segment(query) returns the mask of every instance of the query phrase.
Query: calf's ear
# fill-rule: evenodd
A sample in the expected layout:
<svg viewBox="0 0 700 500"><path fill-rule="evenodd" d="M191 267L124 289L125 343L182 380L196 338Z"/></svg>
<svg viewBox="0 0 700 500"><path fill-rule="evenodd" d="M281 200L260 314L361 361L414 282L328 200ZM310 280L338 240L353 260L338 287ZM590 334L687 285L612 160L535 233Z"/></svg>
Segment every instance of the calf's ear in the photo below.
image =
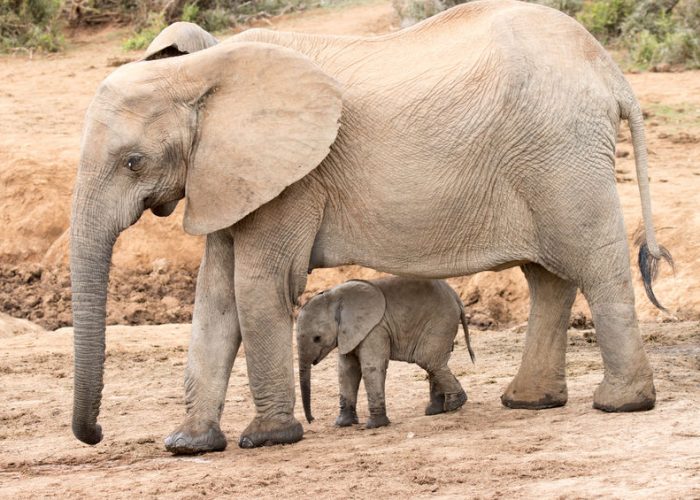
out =
<svg viewBox="0 0 700 500"><path fill-rule="evenodd" d="M336 318L338 322L338 346L340 354L348 354L357 347L383 318L386 307L386 302L383 292L373 284L363 281L351 281L338 287L332 291L333 297L338 303Z"/></svg>

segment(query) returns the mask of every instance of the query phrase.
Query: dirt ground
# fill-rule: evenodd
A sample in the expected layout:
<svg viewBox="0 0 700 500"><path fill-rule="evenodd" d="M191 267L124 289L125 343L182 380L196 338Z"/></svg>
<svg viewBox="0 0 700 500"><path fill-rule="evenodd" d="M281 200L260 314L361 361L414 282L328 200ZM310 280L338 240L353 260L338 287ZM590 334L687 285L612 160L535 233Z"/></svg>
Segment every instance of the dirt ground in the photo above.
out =
<svg viewBox="0 0 700 500"><path fill-rule="evenodd" d="M109 326L105 387L101 418L106 440L92 448L75 441L70 432L72 388L72 330L64 327L71 324L67 236L71 190L77 166L83 115L98 84L116 66L139 56L119 48L126 32L109 29L75 34L66 53L47 56L0 56L0 235L0 498L165 496L179 498L206 496L269 497L374 497L378 495L497 498L523 497L564 498L625 497L700 498L700 231L700 71L627 75L645 110L654 216L658 239L674 253L676 272L663 268L654 290L673 315L662 315L647 302L634 269L642 331L657 379L658 405L651 413L605 414L591 409L593 390L602 377L601 359L585 303L579 297L574 309L568 356L569 404L564 408L540 411L507 410L500 405L499 395L517 370L522 349L528 297L526 283L517 269L451 280L470 312L477 365L471 365L460 333L451 366L469 394L468 404L455 414L423 417L429 387L422 371L413 365L391 363L387 386L390 427L378 430L334 429L337 387L334 356L315 368L313 379L315 423L306 426L305 440L295 445L254 450L237 449L236 439L254 413L241 352L234 368L222 424L231 444L225 452L189 458L171 457L161 443L184 415L182 383L189 333L187 324L142 325L189 322L202 241L181 230L182 205L173 217L158 220L149 213L120 237L114 255L108 306L108 324L141 326ZM379 34L393 29L393 13L389 2L375 0L354 5L293 15L272 21L274 29L343 34ZM629 237L642 221L629 131L622 126L615 170ZM353 277L373 277L374 271L348 266L338 269L313 271L306 295ZM361 397L360 420L366 419L366 403Z"/></svg>
<svg viewBox="0 0 700 500"><path fill-rule="evenodd" d="M511 410L502 407L498 397L517 369L525 335L518 331L472 332L477 364L472 366L460 333L450 365L470 396L466 406L455 413L431 417L422 415L429 394L424 372L414 365L392 362L387 377L387 406L392 425L381 430L337 429L332 425L337 411L336 357L332 356L315 367L311 386L315 423L305 425L305 438L298 444L251 450L238 449L236 439L254 413L242 352L234 365L221 427L230 440L227 451L194 457L173 457L163 449L162 439L178 425L184 413L182 380L189 332L189 325L109 327L107 337L106 381L100 420L106 437L103 442L92 448L75 441L70 432L72 343L71 328L50 332L29 332L0 340L0 387L3 394L0 409L0 498L108 496L112 498L166 496L170 498L216 497L295 498L370 498L393 495L399 498L435 496L449 498L631 498L700 498L700 322L641 325L655 372L659 403L653 411L633 414L606 414L591 408L593 390L602 377L601 360L592 330L572 330L569 335L568 359L569 403L563 408L539 411ZM358 411L361 423L367 419L367 409L362 386ZM304 418L299 404L296 417Z"/></svg>
<svg viewBox="0 0 700 500"><path fill-rule="evenodd" d="M79 156L79 143L84 113L100 81L118 65L138 57L139 53L125 53L119 44L127 35L124 30L78 32L65 53L46 56L0 56L0 159L0 255L0 311L33 320L50 329L70 324L67 264L70 196ZM654 217L659 240L671 250L677 263L675 275L665 266L655 287L659 298L678 320L700 320L700 288L696 285L700 270L700 166L700 70L680 73L651 73L627 75L647 114L646 126L650 152L650 170ZM190 320L197 267L201 256L202 240L181 231L182 205L173 216L160 220L147 211L138 223L121 235L115 250L108 318L109 324L157 324ZM450 280L468 306L474 327L508 327L527 320L527 285L518 268ZM392 6L385 0L372 0L365 3L286 16L272 23L274 29L326 33L373 35L393 30ZM625 124L620 134L617 168L618 186L630 238L642 219L629 134ZM309 295L350 277L371 277L377 273L348 266L339 270L316 270L311 276L306 290ZM639 315L644 320L668 320L646 300L636 267L634 273ZM586 303L579 297L575 306L572 324L590 325ZM22 276L38 273L40 278L20 284ZM634 248L631 262L637 262Z"/></svg>

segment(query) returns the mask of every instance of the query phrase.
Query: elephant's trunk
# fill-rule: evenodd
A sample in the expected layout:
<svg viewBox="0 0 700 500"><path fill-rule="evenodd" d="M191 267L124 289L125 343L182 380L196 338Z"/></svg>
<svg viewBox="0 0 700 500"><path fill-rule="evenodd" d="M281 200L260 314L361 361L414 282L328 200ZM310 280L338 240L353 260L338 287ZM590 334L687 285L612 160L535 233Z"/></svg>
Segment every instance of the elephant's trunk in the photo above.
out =
<svg viewBox="0 0 700 500"><path fill-rule="evenodd" d="M96 201L94 197L86 195L78 186L74 198L71 231L71 256L70 260L72 289L72 301L74 336L74 404L72 420L72 429L74 434L80 441L93 445L101 441L102 433L97 421L100 407L103 384L103 372L105 356L105 324L108 277L113 247L118 231L114 226L104 223L106 208Z"/></svg>
<svg viewBox="0 0 700 500"><path fill-rule="evenodd" d="M314 419L311 412L311 404L310 400L311 394L311 363L302 363L300 360L299 367L299 373L301 392L303 405L305 416L308 422L311 423Z"/></svg>

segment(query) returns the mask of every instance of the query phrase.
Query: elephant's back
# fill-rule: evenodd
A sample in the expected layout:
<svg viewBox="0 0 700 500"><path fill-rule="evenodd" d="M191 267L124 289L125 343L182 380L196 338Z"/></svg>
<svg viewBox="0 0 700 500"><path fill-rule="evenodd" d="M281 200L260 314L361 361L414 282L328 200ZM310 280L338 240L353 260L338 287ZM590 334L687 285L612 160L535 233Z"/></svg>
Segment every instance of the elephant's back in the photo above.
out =
<svg viewBox="0 0 700 500"><path fill-rule="evenodd" d="M558 83L561 94L570 93L568 87L583 83L591 88L601 81L600 73L619 71L603 47L577 22L560 11L536 4L510 0L480 0L456 6L411 27L394 33L373 37L336 36L278 32L261 29L247 30L231 40L253 40L282 45L302 52L342 84L345 90L345 99L357 105L376 106L379 98L382 113L400 112L416 101L426 100L435 107L435 98L441 96L452 105L461 97L483 90L499 93L507 93L533 80L546 80ZM495 88L484 89L489 84ZM608 85L601 85L604 92Z"/></svg>

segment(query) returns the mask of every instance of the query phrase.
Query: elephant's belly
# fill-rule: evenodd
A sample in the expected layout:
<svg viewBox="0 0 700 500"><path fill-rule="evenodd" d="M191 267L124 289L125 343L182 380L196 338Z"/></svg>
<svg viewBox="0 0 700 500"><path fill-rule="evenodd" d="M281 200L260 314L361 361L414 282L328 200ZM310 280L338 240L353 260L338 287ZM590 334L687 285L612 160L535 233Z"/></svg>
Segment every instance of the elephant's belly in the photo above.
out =
<svg viewBox="0 0 700 500"><path fill-rule="evenodd" d="M383 212L365 211L360 219L348 220L347 214L326 216L312 249L311 268L332 267L349 264L356 264L401 276L427 278L443 278L466 275L487 270L498 270L538 259L532 220L525 216L529 211L512 198L509 203L485 210L478 208L484 204L478 199L475 204L463 203L464 209L451 213L416 204L407 210L405 204L402 211L387 209Z"/></svg>

